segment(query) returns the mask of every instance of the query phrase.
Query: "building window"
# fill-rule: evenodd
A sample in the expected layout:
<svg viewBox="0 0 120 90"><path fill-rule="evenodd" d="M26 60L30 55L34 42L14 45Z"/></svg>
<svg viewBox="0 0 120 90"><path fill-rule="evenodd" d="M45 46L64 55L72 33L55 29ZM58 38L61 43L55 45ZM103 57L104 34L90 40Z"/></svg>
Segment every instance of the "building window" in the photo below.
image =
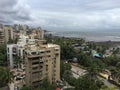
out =
<svg viewBox="0 0 120 90"><path fill-rule="evenodd" d="M59 51L59 49L55 49L55 51Z"/></svg>
<svg viewBox="0 0 120 90"><path fill-rule="evenodd" d="M40 66L40 69L44 68L42 67L44 66Z"/></svg>
<svg viewBox="0 0 120 90"><path fill-rule="evenodd" d="M54 65L54 69L56 67L55 63Z"/></svg>
<svg viewBox="0 0 120 90"><path fill-rule="evenodd" d="M9 52L9 47L8 49L8 54Z"/></svg>
<svg viewBox="0 0 120 90"><path fill-rule="evenodd" d="M46 71L48 71L48 65L46 65Z"/></svg>
<svg viewBox="0 0 120 90"><path fill-rule="evenodd" d="M32 65L39 64L39 62L33 62Z"/></svg>
<svg viewBox="0 0 120 90"><path fill-rule="evenodd" d="M19 56L21 56L21 50L19 50Z"/></svg>
<svg viewBox="0 0 120 90"><path fill-rule="evenodd" d="M47 57L51 57L49 54Z"/></svg>
<svg viewBox="0 0 120 90"><path fill-rule="evenodd" d="M32 55L36 55L36 52L31 52Z"/></svg>
<svg viewBox="0 0 120 90"><path fill-rule="evenodd" d="M8 61L10 58L9 53L7 56Z"/></svg>
<svg viewBox="0 0 120 90"><path fill-rule="evenodd" d="M39 57L33 57L32 60L39 60Z"/></svg>
<svg viewBox="0 0 120 90"><path fill-rule="evenodd" d="M42 72L40 72L40 76L42 76Z"/></svg>
<svg viewBox="0 0 120 90"><path fill-rule="evenodd" d="M45 51L48 53L50 53L50 50Z"/></svg>
<svg viewBox="0 0 120 90"><path fill-rule="evenodd" d="M58 53L54 54L57 56L60 54Z"/></svg>
<svg viewBox="0 0 120 90"><path fill-rule="evenodd" d="M40 52L41 54L45 52L42 52L44 51Z"/></svg>
<svg viewBox="0 0 120 90"><path fill-rule="evenodd" d="M48 77L48 73L46 73L46 77Z"/></svg>
<svg viewBox="0 0 120 90"><path fill-rule="evenodd" d="M38 67L34 67L32 68L33 70L38 69Z"/></svg>

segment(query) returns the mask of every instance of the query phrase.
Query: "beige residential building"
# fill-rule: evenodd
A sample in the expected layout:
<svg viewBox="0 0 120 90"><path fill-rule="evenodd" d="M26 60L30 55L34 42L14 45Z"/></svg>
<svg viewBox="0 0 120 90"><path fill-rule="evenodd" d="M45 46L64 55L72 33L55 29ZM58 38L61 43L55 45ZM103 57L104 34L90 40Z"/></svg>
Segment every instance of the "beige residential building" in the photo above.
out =
<svg viewBox="0 0 120 90"><path fill-rule="evenodd" d="M43 40L44 38L44 31L41 29L37 29L33 30L31 34L29 36L30 39L38 39Z"/></svg>
<svg viewBox="0 0 120 90"><path fill-rule="evenodd" d="M5 41L6 43L11 40L13 40L13 30L12 26L8 25L6 25L5 24L4 29Z"/></svg>
<svg viewBox="0 0 120 90"><path fill-rule="evenodd" d="M53 83L60 80L60 49L59 45L51 44L45 44L47 43L43 40L35 40L34 42L32 41L33 42L28 42L27 46L26 44L25 55L25 63L26 79L26 85L32 88L32 89L37 87L41 85L43 79L46 77L50 80L51 83Z"/></svg>
<svg viewBox="0 0 120 90"><path fill-rule="evenodd" d="M4 42L4 36L5 38L4 33L3 27L4 29L4 27L1 23L0 26L0 44L3 44Z"/></svg>

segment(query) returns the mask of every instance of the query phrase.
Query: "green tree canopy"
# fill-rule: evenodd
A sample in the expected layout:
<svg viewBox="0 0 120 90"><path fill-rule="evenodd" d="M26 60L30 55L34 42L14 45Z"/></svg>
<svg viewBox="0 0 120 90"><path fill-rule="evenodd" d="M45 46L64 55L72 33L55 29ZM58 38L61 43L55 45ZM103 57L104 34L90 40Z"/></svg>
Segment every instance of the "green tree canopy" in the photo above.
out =
<svg viewBox="0 0 120 90"><path fill-rule="evenodd" d="M2 87L6 85L10 82L11 82L11 81L13 77L12 71L11 73L9 69L4 67L0 67L0 87Z"/></svg>

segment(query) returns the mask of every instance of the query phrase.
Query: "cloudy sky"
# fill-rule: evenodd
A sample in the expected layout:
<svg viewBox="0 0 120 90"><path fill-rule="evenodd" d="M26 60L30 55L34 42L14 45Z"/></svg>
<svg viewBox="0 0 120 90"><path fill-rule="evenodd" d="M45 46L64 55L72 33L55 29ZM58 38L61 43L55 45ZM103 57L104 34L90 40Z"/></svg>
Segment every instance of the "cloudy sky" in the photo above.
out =
<svg viewBox="0 0 120 90"><path fill-rule="evenodd" d="M0 0L0 22L6 24L15 24L13 23L22 24L28 24L34 26L40 26L44 28L44 29L53 30L119 30L120 28L120 0Z"/></svg>

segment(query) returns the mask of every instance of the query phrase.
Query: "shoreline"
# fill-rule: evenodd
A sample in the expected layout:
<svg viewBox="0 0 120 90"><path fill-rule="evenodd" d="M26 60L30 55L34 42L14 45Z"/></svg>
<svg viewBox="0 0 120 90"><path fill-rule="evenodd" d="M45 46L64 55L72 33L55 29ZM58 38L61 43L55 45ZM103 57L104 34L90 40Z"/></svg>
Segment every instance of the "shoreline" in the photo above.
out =
<svg viewBox="0 0 120 90"><path fill-rule="evenodd" d="M95 34L97 33L92 33L92 34L88 32L89 33L78 32L80 33L74 32L76 33L67 32L63 33L65 32L57 32L47 31L46 35L49 34L47 35L51 35L55 37L59 37L62 38L60 37L75 39L83 39L88 42L120 42L120 35L114 35L110 34L112 35L108 34L109 35L106 34L104 35L100 33L99 35L99 33Z"/></svg>
<svg viewBox="0 0 120 90"><path fill-rule="evenodd" d="M98 40L100 41L94 40L87 40L86 38L78 37L73 37L63 36L59 36L51 34L53 38L54 37L57 38L55 37L60 38L73 39L82 39L86 41L87 42L102 43L107 43L105 42L110 43L120 43L120 41L107 40L100 40L102 41Z"/></svg>

